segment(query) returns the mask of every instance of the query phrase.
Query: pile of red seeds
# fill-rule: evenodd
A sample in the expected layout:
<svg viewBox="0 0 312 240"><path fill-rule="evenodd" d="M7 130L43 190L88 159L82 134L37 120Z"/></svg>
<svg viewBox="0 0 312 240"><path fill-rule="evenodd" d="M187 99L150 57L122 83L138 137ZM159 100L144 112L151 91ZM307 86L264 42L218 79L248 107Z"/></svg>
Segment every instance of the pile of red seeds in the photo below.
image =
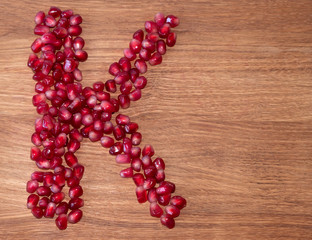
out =
<svg viewBox="0 0 312 240"><path fill-rule="evenodd" d="M37 171L31 174L31 180L27 182L26 190L30 194L27 200L27 206L36 218L53 218L57 215L55 222L58 228L62 230L67 228L67 223L78 223L82 217L82 213L80 209L84 204L82 197L83 190L80 184L85 168L79 163L75 153L79 148L83 138L88 138L93 142L99 141L104 148L108 148L110 154L116 156L116 162L120 164L126 164L130 166L120 172L121 177L132 178L136 186L136 194L139 203L150 202L150 215L160 218L162 224L172 229L175 224L174 218L180 215L180 210L186 206L186 200L180 196L171 196L175 191L175 185L171 182L165 180L165 162L160 158L151 159L155 153L152 145L145 145L142 151L139 146L143 136L138 132L138 124L130 121L128 116L119 113L115 118L116 125L112 120L112 115L118 112L120 108L125 109L129 107L131 101L138 101L141 97L141 90L147 85L147 79L141 75L147 71L147 61L151 66L162 63L162 57L166 52L166 46L173 47L176 41L176 34L170 30L179 25L179 19L172 15L166 17L160 13L156 14L154 21L145 22L146 36L142 29L135 32L128 48L124 50L124 57L110 66L109 72L114 78L105 82L95 82L92 87L81 87L82 74L78 67L80 63L87 60L88 55L83 49L85 42L79 35L83 32L81 28L82 18L71 10L62 11L56 7L51 7L47 15L41 11L36 14L34 34L42 36L35 40L31 46L33 53L29 55L28 65L34 72L33 79L37 82L35 88L36 93L33 97L33 103L41 117L35 121L35 131L30 139L35 146L31 148L30 157L42 171ZM68 195L70 200L66 201L63 189L66 184L69 189ZM112 95L117 94L117 86L121 92L115 99ZM164 211L160 206L165 206Z"/></svg>

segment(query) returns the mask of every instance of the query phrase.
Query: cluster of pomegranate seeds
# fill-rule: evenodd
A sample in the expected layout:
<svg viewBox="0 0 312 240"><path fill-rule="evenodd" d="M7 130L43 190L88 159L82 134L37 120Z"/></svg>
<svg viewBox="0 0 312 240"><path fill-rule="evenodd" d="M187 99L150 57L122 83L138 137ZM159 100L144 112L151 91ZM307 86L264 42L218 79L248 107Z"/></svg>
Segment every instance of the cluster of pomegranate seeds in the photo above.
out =
<svg viewBox="0 0 312 240"><path fill-rule="evenodd" d="M172 196L175 191L175 185L171 182L165 180L165 163L160 157L153 159L155 152L151 145L145 145L142 150L139 146L143 137L138 131L139 126L126 115L118 114L113 122L112 116L120 110L130 107L130 102L139 100L142 95L141 90L145 88L147 81L145 77L139 75L146 73L148 64L152 66L160 64L167 47L175 46L176 34L170 30L179 25L179 19L172 15L166 17L160 13L156 14L154 21L145 22L146 35L143 30L139 30L134 33L128 48L124 49L124 57L110 65L109 72L113 77L105 82L95 82L92 87L81 87L82 74L78 67L80 63L87 60L88 54L83 49L85 41L79 36L82 32L82 17L71 10L62 11L56 7L51 7L47 15L41 11L36 14L34 33L39 36L30 47L33 53L29 55L28 65L34 72L33 78L36 82L35 89L36 93L33 97L33 103L41 117L35 121L35 131L31 137L31 141L34 145L31 149L30 156L40 170L31 174L31 180L27 182L26 190L30 194L27 200L27 206L36 218L53 218L57 215L55 222L60 231L66 229L68 222L73 224L79 222L83 215L80 209L84 204L82 197L83 190L80 184L84 171L83 165L79 163L75 154L79 148L83 138L88 138L93 142L99 141L103 147L108 149L110 154L116 156L116 163L129 165L120 172L120 176L126 178L132 178L136 186L136 194L139 203L150 202L150 216L160 218L161 223L169 228L173 228L175 224L174 218L178 217L181 209L186 206L186 200L180 196ZM66 184L69 189L68 193L69 201L65 201L65 194L63 189ZM119 87L120 93L116 93Z"/></svg>

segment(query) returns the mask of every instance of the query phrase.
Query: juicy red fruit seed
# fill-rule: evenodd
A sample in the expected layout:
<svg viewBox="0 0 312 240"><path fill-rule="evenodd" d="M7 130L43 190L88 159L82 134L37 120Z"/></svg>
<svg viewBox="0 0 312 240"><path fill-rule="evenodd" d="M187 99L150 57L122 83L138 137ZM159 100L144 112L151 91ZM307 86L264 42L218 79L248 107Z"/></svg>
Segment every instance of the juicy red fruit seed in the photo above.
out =
<svg viewBox="0 0 312 240"><path fill-rule="evenodd" d="M61 230L65 230L67 227L67 215L65 214L61 214L56 218L55 222L57 227Z"/></svg>
<svg viewBox="0 0 312 240"><path fill-rule="evenodd" d="M159 218L163 215L163 209L155 202L154 202L150 204L150 212L151 216Z"/></svg>
<svg viewBox="0 0 312 240"><path fill-rule="evenodd" d="M30 209L34 208L38 203L39 202L39 198L38 195L34 194L33 194L29 195L29 196L27 200L27 208Z"/></svg>
<svg viewBox="0 0 312 240"><path fill-rule="evenodd" d="M160 218L161 223L165 226L170 229L174 228L175 224L175 220L169 215L167 214L163 215Z"/></svg>
<svg viewBox="0 0 312 240"><path fill-rule="evenodd" d="M68 215L68 222L74 224L80 221L81 219L83 214L81 210L79 209L78 209L71 211Z"/></svg>
<svg viewBox="0 0 312 240"><path fill-rule="evenodd" d="M180 209L183 209L186 205L186 201L183 197L179 196L175 196L171 198L170 203L172 205Z"/></svg>
<svg viewBox="0 0 312 240"><path fill-rule="evenodd" d="M175 206L169 205L165 207L165 212L170 216L173 218L175 218L179 216L180 214L180 209Z"/></svg>

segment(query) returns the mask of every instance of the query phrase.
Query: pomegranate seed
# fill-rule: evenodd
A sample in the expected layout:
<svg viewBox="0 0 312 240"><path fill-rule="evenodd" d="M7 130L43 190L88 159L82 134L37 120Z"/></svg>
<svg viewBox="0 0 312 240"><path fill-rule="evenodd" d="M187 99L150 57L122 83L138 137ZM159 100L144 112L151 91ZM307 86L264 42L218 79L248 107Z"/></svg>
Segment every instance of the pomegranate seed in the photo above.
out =
<svg viewBox="0 0 312 240"><path fill-rule="evenodd" d="M136 54L129 48L125 48L123 52L124 52L124 56L131 61L135 59L136 58Z"/></svg>
<svg viewBox="0 0 312 240"><path fill-rule="evenodd" d="M116 84L121 84L129 80L130 77L128 73L126 72L122 72L118 73L115 77L114 80Z"/></svg>
<svg viewBox="0 0 312 240"><path fill-rule="evenodd" d="M180 209L175 206L171 205L169 205L165 207L165 211L167 214L168 215L172 217L173 218L175 218L179 216L180 214Z"/></svg>
<svg viewBox="0 0 312 240"><path fill-rule="evenodd" d="M134 53L139 53L141 48L141 41L140 41L136 39L132 39L130 42L129 46L130 48L133 52Z"/></svg>
<svg viewBox="0 0 312 240"><path fill-rule="evenodd" d="M131 63L130 62L126 57L122 57L121 59L120 57L119 64L120 66L123 71L126 72L130 71L131 67Z"/></svg>
<svg viewBox="0 0 312 240"><path fill-rule="evenodd" d="M70 9L68 10L66 10L61 13L61 17L68 18L69 18L73 15L73 11Z"/></svg>
<svg viewBox="0 0 312 240"><path fill-rule="evenodd" d="M109 73L114 76L118 76L116 75L120 72L120 68L121 68L119 64L116 62L114 62L114 63L110 65L109 69Z"/></svg>
<svg viewBox="0 0 312 240"><path fill-rule="evenodd" d="M63 186L65 185L65 178L64 173L60 174L55 174L53 177L53 179L54 183L62 187Z"/></svg>
<svg viewBox="0 0 312 240"><path fill-rule="evenodd" d="M53 202L49 202L46 208L44 213L44 217L49 218L53 218L55 214L56 206L57 205Z"/></svg>
<svg viewBox="0 0 312 240"><path fill-rule="evenodd" d="M130 71L130 78L131 82L134 82L139 75L139 71L135 68L132 68Z"/></svg>
<svg viewBox="0 0 312 240"><path fill-rule="evenodd" d="M146 144L148 145L145 145L142 151L142 155L145 156L147 155L148 156L152 157L154 154L155 153L153 148L150 144Z"/></svg>
<svg viewBox="0 0 312 240"><path fill-rule="evenodd" d="M116 85L115 80L108 80L107 82L106 80L105 87L105 88L108 92L115 93L117 89L116 90Z"/></svg>
<svg viewBox="0 0 312 240"><path fill-rule="evenodd" d="M160 218L161 223L165 226L170 229L174 228L175 224L175 220L172 218L167 214L163 215Z"/></svg>
<svg viewBox="0 0 312 240"><path fill-rule="evenodd" d="M150 156L146 155L147 156L143 156L142 161L143 169L144 169L152 165L152 161Z"/></svg>
<svg viewBox="0 0 312 240"><path fill-rule="evenodd" d="M29 58L27 64L28 67L32 68L35 61L39 59L38 58L36 54L32 53L29 55Z"/></svg>
<svg viewBox="0 0 312 240"><path fill-rule="evenodd" d="M68 34L71 36L79 36L82 32L82 28L78 25L73 25L75 26L70 26L68 29Z"/></svg>
<svg viewBox="0 0 312 240"><path fill-rule="evenodd" d="M80 147L80 142L77 141L73 139L71 139L67 145L67 148L69 152L71 152L75 153Z"/></svg>
<svg viewBox="0 0 312 240"><path fill-rule="evenodd" d="M165 206L169 204L171 196L171 194L166 194L168 195L157 195L157 199L159 204L163 206ZM157 194L157 190L156 188L156 192Z"/></svg>
<svg viewBox="0 0 312 240"><path fill-rule="evenodd" d="M34 194L33 194L29 195L29 196L27 200L27 208L30 209L35 208L39 201L39 199L38 195Z"/></svg>
<svg viewBox="0 0 312 240"><path fill-rule="evenodd" d="M67 215L65 214L61 214L56 218L55 222L57 227L61 230L65 230L67 227Z"/></svg>
<svg viewBox="0 0 312 240"><path fill-rule="evenodd" d="M84 206L84 202L83 199L79 198L72 198L69 202L69 209L74 210L80 208Z"/></svg>
<svg viewBox="0 0 312 240"><path fill-rule="evenodd" d="M56 37L61 39L67 36L68 34L68 33L67 29L66 29L62 27L56 27L53 31L53 32L56 36Z"/></svg>
<svg viewBox="0 0 312 240"><path fill-rule="evenodd" d="M116 125L113 129L113 133L116 140L122 140L120 139L124 138L125 134L123 129L120 125Z"/></svg>
<svg viewBox="0 0 312 240"><path fill-rule="evenodd" d="M63 192L60 192L52 194L50 198L52 203L53 202L56 204L60 203L65 197L65 194Z"/></svg>
<svg viewBox="0 0 312 240"><path fill-rule="evenodd" d="M179 18L176 17L172 15L168 15L166 18L166 22L169 23L172 28L173 28L179 25Z"/></svg>
<svg viewBox="0 0 312 240"><path fill-rule="evenodd" d="M157 183L159 183L165 180L165 175L164 170L157 170L157 172L155 176Z"/></svg>
<svg viewBox="0 0 312 240"><path fill-rule="evenodd" d="M150 203L157 202L157 196L156 189L154 188L152 188L148 190L148 200Z"/></svg>
<svg viewBox="0 0 312 240"><path fill-rule="evenodd" d="M155 51L155 42L152 41L148 39L144 39L146 40L143 40L142 45L143 48L147 50L151 53Z"/></svg>
<svg viewBox="0 0 312 240"><path fill-rule="evenodd" d="M35 23L38 24L42 24L44 21L45 17L45 13L42 11L40 11L36 14L35 19Z"/></svg>
<svg viewBox="0 0 312 240"><path fill-rule="evenodd" d="M157 171L155 167L152 165L151 166L145 167L144 170L144 175L147 177L154 177Z"/></svg>
<svg viewBox="0 0 312 240"><path fill-rule="evenodd" d="M55 142L55 147L59 148L65 146L67 142L67 135L65 133L61 133L56 137Z"/></svg>
<svg viewBox="0 0 312 240"><path fill-rule="evenodd" d="M70 138L76 140L80 142L83 140L83 137L77 129L73 129L70 133ZM81 115L80 112L79 114Z"/></svg>
<svg viewBox="0 0 312 240"><path fill-rule="evenodd" d="M146 32L150 33L152 32L156 32L158 31L158 27L156 23L151 21L146 21L145 24L145 28Z"/></svg>
<svg viewBox="0 0 312 240"><path fill-rule="evenodd" d="M160 53L156 52L151 56L151 58L149 60L149 64L152 65L152 66L161 64L162 60L162 55Z"/></svg>
<svg viewBox="0 0 312 240"><path fill-rule="evenodd" d="M71 187L69 190L69 197L72 198L77 198L81 196L82 194L83 196L83 191L82 187L78 185L79 186Z"/></svg>
<svg viewBox="0 0 312 240"><path fill-rule="evenodd" d="M31 174L31 179L33 180L37 180L39 182L43 182L43 178L44 174L45 173L36 171Z"/></svg>
<svg viewBox="0 0 312 240"><path fill-rule="evenodd" d="M65 167L62 165L60 165L54 168L54 174L65 174Z"/></svg>
<svg viewBox="0 0 312 240"><path fill-rule="evenodd" d="M133 170L139 172L141 169L142 163L140 159L138 158L134 158L131 163L131 166Z"/></svg>
<svg viewBox="0 0 312 240"><path fill-rule="evenodd" d="M40 39L42 38L38 38L32 43L31 48L31 49L34 53L38 53L43 45L44 44L42 40Z"/></svg>
<svg viewBox="0 0 312 240"><path fill-rule="evenodd" d="M50 28L47 26L41 25L37 25L34 29L34 34L38 35L42 35L50 31Z"/></svg>
<svg viewBox="0 0 312 240"><path fill-rule="evenodd" d="M129 123L130 122L130 118L127 116L122 114L118 114L116 117L116 123L119 125L125 125Z"/></svg>
<svg viewBox="0 0 312 240"><path fill-rule="evenodd" d="M79 165L77 165L73 168L73 172L74 176L78 178L80 180L82 179L84 172L84 168L83 166L78 164Z"/></svg>
<svg viewBox="0 0 312 240"><path fill-rule="evenodd" d="M114 107L111 102L110 102L106 100L102 101L101 102L101 107L103 111L108 112L110 113L114 111Z"/></svg>
<svg viewBox="0 0 312 240"><path fill-rule="evenodd" d="M47 187L48 187L52 186L53 182L53 174L51 172L48 172L44 173L44 178L43 185ZM45 190L47 190L46 188Z"/></svg>
<svg viewBox="0 0 312 240"><path fill-rule="evenodd" d="M144 189L148 190L152 188L156 185L156 179L154 178L148 177L150 178L145 179L143 186Z"/></svg>
<svg viewBox="0 0 312 240"><path fill-rule="evenodd" d="M63 68L65 72L73 72L75 69L77 65L76 64L75 60L72 58L67 58L64 63L64 68Z"/></svg>
<svg viewBox="0 0 312 240"><path fill-rule="evenodd" d="M75 26L73 25L78 25L82 23L82 17L78 14L71 16L69 20L70 24L70 25Z"/></svg>
<svg viewBox="0 0 312 240"><path fill-rule="evenodd" d="M64 177L65 175L65 180L66 180L72 177L73 175L73 173L72 169L68 168L65 168L65 173Z"/></svg>
<svg viewBox="0 0 312 240"><path fill-rule="evenodd" d="M154 202L150 204L150 212L151 216L159 218L161 217L163 213L163 209L155 202Z"/></svg>
<svg viewBox="0 0 312 240"><path fill-rule="evenodd" d="M134 87L138 89L142 89L145 88L145 87L147 83L147 79L143 76L141 76L137 78L134 83Z"/></svg>
<svg viewBox="0 0 312 240"><path fill-rule="evenodd" d="M74 49L76 50L80 50L84 47L85 43L84 39L80 37L76 37L73 42L73 44L72 44Z"/></svg>
<svg viewBox="0 0 312 240"><path fill-rule="evenodd" d="M156 158L153 162L153 164L156 168L158 170L164 170L165 168L165 164L163 160L164 159L158 158Z"/></svg>
<svg viewBox="0 0 312 240"><path fill-rule="evenodd" d="M60 202L56 208L55 213L57 215L63 214L67 214L68 210L68 204L65 202L61 202L61 204Z"/></svg>
<svg viewBox="0 0 312 240"><path fill-rule="evenodd" d="M33 193L38 189L39 185L37 180L31 180L27 182L26 191L29 193Z"/></svg>
<svg viewBox="0 0 312 240"><path fill-rule="evenodd" d="M175 45L177 36L176 33L172 32L173 33L169 33L166 39L166 42L167 46L172 47Z"/></svg>
<svg viewBox="0 0 312 240"><path fill-rule="evenodd" d="M88 56L87 52L83 50L78 50L80 49L76 50L75 54L75 58L80 61L83 62L87 60Z"/></svg>
<svg viewBox="0 0 312 240"><path fill-rule="evenodd" d="M104 83L99 81L97 83L96 81L93 85L93 89L97 92L100 92L104 90Z"/></svg>
<svg viewBox="0 0 312 240"><path fill-rule="evenodd" d="M183 197L179 196L175 196L170 199L170 204L178 208L179 209L183 209L186 205L186 201Z"/></svg>
<svg viewBox="0 0 312 240"><path fill-rule="evenodd" d="M141 30L137 30L133 35L133 39L135 39L139 41L140 42L142 42L144 37L144 33L143 30L139 29Z"/></svg>
<svg viewBox="0 0 312 240"><path fill-rule="evenodd" d="M53 193L57 193L61 192L62 188L62 187L56 184L52 184L51 188L51 192Z"/></svg>
<svg viewBox="0 0 312 240"><path fill-rule="evenodd" d="M73 176L74 177L70 177L67 181L67 186L70 187L74 187L79 185L80 181L77 177Z"/></svg>
<svg viewBox="0 0 312 240"><path fill-rule="evenodd" d="M41 152L39 148L34 146L34 147L31 148L30 158L35 161L39 159L41 155Z"/></svg>
<svg viewBox="0 0 312 240"><path fill-rule="evenodd" d="M132 101L136 101L140 99L141 97L141 91L140 89L136 89L132 91L129 95L129 99Z"/></svg>
<svg viewBox="0 0 312 240"><path fill-rule="evenodd" d="M47 208L49 202L50 202L48 198L46 197L44 197L40 199L38 203L38 206L43 209Z"/></svg>
<svg viewBox="0 0 312 240"><path fill-rule="evenodd" d="M109 121L111 120L112 114L107 112L102 112L101 116L101 120L104 122Z"/></svg>
<svg viewBox="0 0 312 240"><path fill-rule="evenodd" d="M31 211L34 216L35 217L39 219L42 218L43 214L43 212L41 208L40 207L36 207L36 206L32 208Z"/></svg>
<svg viewBox="0 0 312 240"><path fill-rule="evenodd" d="M130 104L130 100L128 96L126 95L121 94L121 95L118 96L118 101L121 107L121 108L125 109L129 108Z"/></svg>
<svg viewBox="0 0 312 240"><path fill-rule="evenodd" d="M101 131L90 131L89 136L89 140L90 138L91 142L95 142L100 140L103 135L103 132Z"/></svg>
<svg viewBox="0 0 312 240"><path fill-rule="evenodd" d="M155 32L153 33L149 33L146 35L146 39L151 40L153 42L157 42L159 39L159 34Z"/></svg>
<svg viewBox="0 0 312 240"><path fill-rule="evenodd" d="M150 51L146 49L141 49L139 53L140 60L141 59L145 61L148 61L150 59L151 55Z"/></svg>
<svg viewBox="0 0 312 240"><path fill-rule="evenodd" d="M138 186L136 189L136 191L137 199L139 203L143 203L147 201L147 192L142 186Z"/></svg>
<svg viewBox="0 0 312 240"><path fill-rule="evenodd" d="M126 124L125 127L125 132L131 134L137 131L138 129L138 124L134 122L130 122Z"/></svg>
<svg viewBox="0 0 312 240"><path fill-rule="evenodd" d="M77 68L75 69L74 69L73 73L75 80L80 81L82 81L82 75L81 71Z"/></svg>
<svg viewBox="0 0 312 240"><path fill-rule="evenodd" d="M127 154L131 154L132 143L130 139L126 137L123 139L123 152Z"/></svg>
<svg viewBox="0 0 312 240"><path fill-rule="evenodd" d="M143 174L139 173L135 173L137 174L134 174L132 178L133 178L133 180L137 187L138 186L143 186L144 182L144 178Z"/></svg>
<svg viewBox="0 0 312 240"><path fill-rule="evenodd" d="M72 211L68 214L68 222L72 223L73 224L74 224L80 221L82 217L83 214L81 210L77 209Z"/></svg>
<svg viewBox="0 0 312 240"><path fill-rule="evenodd" d="M147 69L147 66L144 60L139 59L137 60L136 60L134 64L135 66L141 74L142 74L146 73Z"/></svg>
<svg viewBox="0 0 312 240"><path fill-rule="evenodd" d="M104 135L101 139L101 145L106 148L109 148L113 146L114 142L114 141L111 137L105 136Z"/></svg>
<svg viewBox="0 0 312 240"><path fill-rule="evenodd" d="M175 190L175 185L173 183L164 181L162 182L161 182L159 186L156 190L157 194L160 195L167 195L174 192Z"/></svg>
<svg viewBox="0 0 312 240"><path fill-rule="evenodd" d="M135 132L131 134L131 141L134 146L136 146L140 144L141 143L142 137L141 133L137 132Z"/></svg>
<svg viewBox="0 0 312 240"><path fill-rule="evenodd" d="M114 112L118 112L119 110L119 101L116 99L115 98L111 98L110 101L110 102L114 107Z"/></svg>
<svg viewBox="0 0 312 240"><path fill-rule="evenodd" d="M167 37L170 32L170 25L167 23L165 24L164 25L160 27L158 32L160 37L165 38Z"/></svg>
<svg viewBox="0 0 312 240"><path fill-rule="evenodd" d="M154 20L158 26L160 26L164 25L165 21L166 21L165 16L161 13L157 13L154 18Z"/></svg>
<svg viewBox="0 0 312 240"><path fill-rule="evenodd" d="M46 26L50 27L51 28L55 27L57 22L56 21L54 17L50 15L47 15L45 18L44 22Z"/></svg>
<svg viewBox="0 0 312 240"><path fill-rule="evenodd" d="M131 161L130 155L126 154L118 154L116 157L116 163L123 164L130 163Z"/></svg>
<svg viewBox="0 0 312 240"><path fill-rule="evenodd" d="M56 18L60 16L61 12L62 11L58 8L54 6L51 6L49 11L48 14Z"/></svg>
<svg viewBox="0 0 312 240"><path fill-rule="evenodd" d="M131 167L120 171L120 176L124 178L128 178L133 177L133 170Z"/></svg>

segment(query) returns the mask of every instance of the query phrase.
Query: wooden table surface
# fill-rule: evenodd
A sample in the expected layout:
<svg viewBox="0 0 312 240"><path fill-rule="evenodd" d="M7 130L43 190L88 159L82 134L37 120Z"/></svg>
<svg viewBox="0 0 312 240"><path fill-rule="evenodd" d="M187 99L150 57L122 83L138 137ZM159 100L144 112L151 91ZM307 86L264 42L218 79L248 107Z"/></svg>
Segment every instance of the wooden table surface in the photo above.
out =
<svg viewBox="0 0 312 240"><path fill-rule="evenodd" d="M14 1L2 0L0 20L0 155L0 239L219 239L312 239L312 84L311 80L312 54L312 1L268 1L226 0L196 1L66 1ZM51 4L64 9L71 8L83 16L83 35L90 58L80 67L84 75L83 85L87 86L96 81L109 79L108 65L120 58L134 31L143 27L144 21L151 19L158 11L179 16L182 22L176 30L178 37L177 45L166 54L161 65L153 68L147 73L148 83L141 100L122 112L130 115L138 123L145 142L153 144L157 155L165 158L167 179L176 183L176 193L185 197L189 203L176 222L176 226L172 231L162 227L158 219L149 216L148 204L137 204L133 180L120 178L118 172L122 169L100 144L84 141L77 158L86 166L83 181L85 206L83 208L84 216L80 224L72 225L65 231L59 231L51 219L36 220L25 206L27 195L24 185L37 166L29 159L30 137L34 129L34 120L38 116L31 100L34 93L34 84L31 71L25 66L33 39L34 15L39 10L47 11Z"/></svg>

